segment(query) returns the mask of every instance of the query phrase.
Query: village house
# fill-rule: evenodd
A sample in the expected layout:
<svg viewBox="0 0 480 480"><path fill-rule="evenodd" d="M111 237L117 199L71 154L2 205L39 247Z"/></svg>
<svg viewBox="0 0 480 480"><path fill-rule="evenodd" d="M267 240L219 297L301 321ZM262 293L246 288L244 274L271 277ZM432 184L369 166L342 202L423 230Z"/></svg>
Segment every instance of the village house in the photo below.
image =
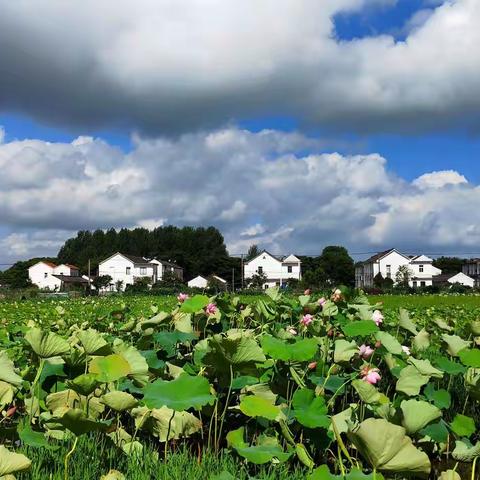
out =
<svg viewBox="0 0 480 480"><path fill-rule="evenodd" d="M183 279L183 269L174 263L156 259L150 259L118 252L99 263L98 272L98 276L110 276L112 280L106 290L114 291L120 288L123 292L128 285L132 285L137 281L141 279L147 279L151 285L162 280L166 272L171 272L181 280Z"/></svg>
<svg viewBox="0 0 480 480"><path fill-rule="evenodd" d="M86 287L89 282L88 277L84 276L80 276L79 268L73 265L65 264L57 265L48 261L40 261L28 268L29 278L32 284L37 286L40 290L57 291L65 290L68 287L82 286Z"/></svg>
<svg viewBox="0 0 480 480"><path fill-rule="evenodd" d="M285 257L279 257L271 254L264 250L258 255L244 264L244 278L247 285L249 284L249 281L254 275L263 273L266 277L265 283L263 284L263 288L267 288L277 286L284 286L289 279L301 280L301 260L292 254Z"/></svg>
<svg viewBox="0 0 480 480"><path fill-rule="evenodd" d="M200 275L196 277L187 282L188 287L193 288L198 288L203 289L207 288L209 281L208 279ZM211 275L211 279L215 280L225 288L227 287L227 281L220 277L216 275Z"/></svg>

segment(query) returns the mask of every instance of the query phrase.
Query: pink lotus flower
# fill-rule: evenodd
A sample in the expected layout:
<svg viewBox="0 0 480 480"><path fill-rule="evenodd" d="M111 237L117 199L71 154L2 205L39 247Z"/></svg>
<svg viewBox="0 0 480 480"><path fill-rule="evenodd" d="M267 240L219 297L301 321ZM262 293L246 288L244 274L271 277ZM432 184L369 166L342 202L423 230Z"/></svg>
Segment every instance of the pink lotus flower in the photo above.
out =
<svg viewBox="0 0 480 480"><path fill-rule="evenodd" d="M286 330L291 334L294 335L298 335L296 334L298 333L296 329L292 327L290 327Z"/></svg>
<svg viewBox="0 0 480 480"><path fill-rule="evenodd" d="M299 322L305 326L306 326L310 325L313 321L313 316L310 314L305 314Z"/></svg>
<svg viewBox="0 0 480 480"><path fill-rule="evenodd" d="M362 369L361 374L363 378L361 379L364 381L373 385L374 385L379 381L381 380L381 377L379 373L378 374L379 370L378 368L373 368L367 365Z"/></svg>
<svg viewBox="0 0 480 480"><path fill-rule="evenodd" d="M332 300L335 302L337 302L343 299L342 291L340 289L337 289L333 292L332 296Z"/></svg>
<svg viewBox="0 0 480 480"><path fill-rule="evenodd" d="M311 290L310 289L306 289L304 292L304 295L309 295L311 294Z"/></svg>
<svg viewBox="0 0 480 480"><path fill-rule="evenodd" d="M363 344L359 347L359 354L363 359L367 359L373 354L374 350L370 346Z"/></svg>
<svg viewBox="0 0 480 480"><path fill-rule="evenodd" d="M315 361L308 364L308 369L312 370L316 369L317 365L317 361L316 363Z"/></svg>
<svg viewBox="0 0 480 480"><path fill-rule="evenodd" d="M318 305L322 308L323 308L327 301L324 297L321 297L318 301Z"/></svg>
<svg viewBox="0 0 480 480"><path fill-rule="evenodd" d="M383 314L378 310L375 310L372 315L372 320L377 324L375 325L380 326L381 323L383 323L384 318Z"/></svg>
<svg viewBox="0 0 480 480"><path fill-rule="evenodd" d="M181 303L182 303L189 298L189 295L185 293L181 293L177 296L177 300Z"/></svg>
<svg viewBox="0 0 480 480"><path fill-rule="evenodd" d="M217 306L213 303L209 303L205 308L206 313L209 315L213 315L215 314L217 310Z"/></svg>
<svg viewBox="0 0 480 480"><path fill-rule="evenodd" d="M411 354L410 349L408 346L402 346L402 349L404 353L408 356L412 355Z"/></svg>

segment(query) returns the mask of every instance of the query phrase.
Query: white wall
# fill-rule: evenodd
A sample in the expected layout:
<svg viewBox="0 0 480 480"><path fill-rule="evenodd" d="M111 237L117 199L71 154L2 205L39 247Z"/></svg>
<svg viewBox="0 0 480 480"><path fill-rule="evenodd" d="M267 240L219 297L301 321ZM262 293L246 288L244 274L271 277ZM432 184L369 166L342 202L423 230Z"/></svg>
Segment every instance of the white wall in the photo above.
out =
<svg viewBox="0 0 480 480"><path fill-rule="evenodd" d="M207 279L201 276L198 276L188 282L187 285L192 288L206 288L208 283Z"/></svg>
<svg viewBox="0 0 480 480"><path fill-rule="evenodd" d="M260 266L263 270L263 272L267 277L267 281L264 287L271 287L277 285L281 285L283 281L290 278L299 279L301 278L301 265L299 262L295 263L284 263L273 257L266 252L264 252L250 261L244 264L244 277L248 285L248 279L249 279L259 272ZM291 272L288 271L291 266Z"/></svg>
<svg viewBox="0 0 480 480"><path fill-rule="evenodd" d="M108 275L113 278L109 290L115 290L117 281L122 281L122 290L125 290L127 285L133 285L135 277L149 277L152 282L156 280L157 265L152 264L140 265L135 264L130 260L120 254L117 254L99 264L99 276ZM127 268L130 268L129 272L127 274Z"/></svg>
<svg viewBox="0 0 480 480"><path fill-rule="evenodd" d="M54 272L54 268L42 262L39 262L28 269L30 281L40 289L59 290L61 285L61 280L60 280L53 276Z"/></svg>
<svg viewBox="0 0 480 480"><path fill-rule="evenodd" d="M448 283L453 284L458 283L465 286L471 287L473 288L475 284L475 280L472 278L468 276L463 273L459 273L448 279Z"/></svg>
<svg viewBox="0 0 480 480"><path fill-rule="evenodd" d="M65 264L58 265L60 266L55 267L53 272L55 275L59 275L74 276L79 275L79 271L77 269L73 269Z"/></svg>
<svg viewBox="0 0 480 480"><path fill-rule="evenodd" d="M384 257L379 260L378 263L374 264L373 271L374 277L380 272L384 278L391 278L395 282L396 275L400 266L408 265L410 269L410 260L397 252L393 251Z"/></svg>

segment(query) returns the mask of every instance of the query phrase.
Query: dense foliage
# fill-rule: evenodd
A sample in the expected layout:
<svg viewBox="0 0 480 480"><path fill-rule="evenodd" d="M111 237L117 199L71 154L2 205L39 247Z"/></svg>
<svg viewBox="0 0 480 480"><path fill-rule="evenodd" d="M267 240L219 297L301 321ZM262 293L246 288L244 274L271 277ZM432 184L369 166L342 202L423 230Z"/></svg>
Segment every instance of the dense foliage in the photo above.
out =
<svg viewBox="0 0 480 480"><path fill-rule="evenodd" d="M143 303L140 308L101 300L77 300L69 310L66 302L2 303L0 313L3 323L0 358L0 407L3 417L0 475L14 474L30 467L31 461L22 453L13 453L17 445L50 450L67 443L71 448L65 459L65 477L80 436L101 436L118 448L118 455L141 456L152 441L161 446L160 455L168 458L171 449L180 447L220 452L224 447L252 465L289 462L304 465L309 480L344 478L369 479L440 476L439 468L452 470L441 478L461 479L453 469L457 461L475 478L474 461L480 454L480 363L478 310L439 316L442 310L420 311L414 316L403 309L380 312L380 305L371 306L364 295L337 290L327 299L304 294L297 298L287 297L272 288L266 297L256 298L247 304L237 297L180 296L161 305Z"/></svg>

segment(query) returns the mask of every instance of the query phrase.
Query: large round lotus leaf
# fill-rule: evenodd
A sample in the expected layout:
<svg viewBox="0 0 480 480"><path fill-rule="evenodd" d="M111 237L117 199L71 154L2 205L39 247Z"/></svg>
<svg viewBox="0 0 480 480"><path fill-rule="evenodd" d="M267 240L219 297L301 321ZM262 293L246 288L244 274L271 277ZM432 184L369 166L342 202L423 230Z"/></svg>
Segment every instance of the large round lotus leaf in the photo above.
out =
<svg viewBox="0 0 480 480"><path fill-rule="evenodd" d="M419 394L422 386L428 383L430 376L422 375L413 365L409 365L401 370L399 378L396 384L396 390L404 393L410 396L415 396Z"/></svg>
<svg viewBox="0 0 480 480"><path fill-rule="evenodd" d="M6 406L11 404L14 396L14 388L11 384L1 381L0 382L0 410L4 408Z"/></svg>
<svg viewBox="0 0 480 480"><path fill-rule="evenodd" d="M210 384L206 378L198 376L191 376L187 374L183 374L174 380L170 381L166 381L159 379L154 382L149 384L144 387L144 402L147 407L152 408L160 408L164 406L177 411L183 411L192 408L200 408L205 405L213 403L214 399L210 392Z"/></svg>
<svg viewBox="0 0 480 480"><path fill-rule="evenodd" d="M134 396L126 392L118 391L113 391L106 394L101 397L101 401L107 406L115 411L119 412L131 409L137 406L138 402Z"/></svg>
<svg viewBox="0 0 480 480"><path fill-rule="evenodd" d="M476 457L480 457L480 441L475 444L476 445L471 444L469 440L465 439L461 441L456 441L456 445L454 450L452 453L453 458L458 461L467 462L472 462Z"/></svg>
<svg viewBox="0 0 480 480"><path fill-rule="evenodd" d="M89 372L97 375L98 382L113 382L125 377L131 373L131 368L129 362L122 356L118 354L114 354L104 357L96 357L89 363ZM147 369L148 371L148 364Z"/></svg>
<svg viewBox="0 0 480 480"><path fill-rule="evenodd" d="M239 455L245 458L249 461L256 464L263 464L274 460L280 462L286 461L292 454L292 452L284 452L278 443L278 440L274 437L260 436L257 441L257 445L253 446L249 446L244 440L244 426L227 434L227 440L228 446L235 449Z"/></svg>
<svg viewBox="0 0 480 480"><path fill-rule="evenodd" d="M464 340L460 337L455 335L451 335L443 334L442 338L447 344L447 350L450 355L454 356L458 356L458 353L462 350L469 347L472 342Z"/></svg>
<svg viewBox="0 0 480 480"><path fill-rule="evenodd" d="M275 420L279 416L281 412L280 407L275 405L267 399L259 396L249 395L243 397L240 403L239 409L246 415L250 417L262 417L271 420Z"/></svg>
<svg viewBox="0 0 480 480"><path fill-rule="evenodd" d="M381 342L383 347L388 351L393 354L397 355L401 355L403 353L402 346L395 337L388 333L383 331L378 331L375 336L377 340Z"/></svg>
<svg viewBox="0 0 480 480"><path fill-rule="evenodd" d="M359 395L362 401L368 404L384 404L389 403L389 399L383 394L378 391L374 386L369 383L362 380L355 379L352 383L352 385L355 389Z"/></svg>
<svg viewBox="0 0 480 480"><path fill-rule="evenodd" d="M434 420L442 416L441 410L427 402L414 400L402 401L400 407L403 414L403 426L405 427L408 434L414 433L420 430Z"/></svg>
<svg viewBox="0 0 480 480"><path fill-rule="evenodd" d="M67 341L55 333L43 331L38 328L34 328L25 333L25 338L37 355L42 358L47 358L56 356L60 356L69 352L71 347Z"/></svg>
<svg viewBox="0 0 480 480"><path fill-rule="evenodd" d="M443 378L443 372L437 369L432 366L429 360L419 360L413 357L409 357L408 362L416 368L420 374L427 376L438 378Z"/></svg>
<svg viewBox="0 0 480 480"><path fill-rule="evenodd" d="M314 392L309 389L304 388L296 391L292 400L292 404L294 411L294 415L300 424L309 428L318 428L322 427L327 429L330 425L330 420L327 415L328 411L323 396L315 397Z"/></svg>
<svg viewBox="0 0 480 480"><path fill-rule="evenodd" d="M366 336L379 331L378 326L371 320L366 320L354 321L342 326L342 330L347 337Z"/></svg>
<svg viewBox="0 0 480 480"><path fill-rule="evenodd" d="M358 347L355 341L348 342L348 341L341 339L335 341L334 360L335 363L348 362L352 359L352 357L358 353Z"/></svg>
<svg viewBox="0 0 480 480"><path fill-rule="evenodd" d="M269 335L264 335L261 340L262 349L265 354L276 360L281 360L286 362L291 361L307 361L312 359L317 351L318 347L318 341L313 338L309 338L298 340L292 343L288 343Z"/></svg>
<svg viewBox="0 0 480 480"><path fill-rule="evenodd" d="M430 345L430 336L428 332L424 329L422 329L413 339L412 344L417 352L420 352L426 350Z"/></svg>
<svg viewBox="0 0 480 480"><path fill-rule="evenodd" d="M480 369L469 368L466 372L464 377L466 386L470 396L476 400L480 400Z"/></svg>
<svg viewBox="0 0 480 480"><path fill-rule="evenodd" d="M471 417L460 414L456 414L454 420L451 422L450 427L454 433L461 437L470 437L476 430L475 421Z"/></svg>
<svg viewBox="0 0 480 480"><path fill-rule="evenodd" d="M47 409L54 413L57 409L66 408L64 407L73 408L78 408L80 405L80 397L75 390L67 389L62 391L52 393L47 396L45 401Z"/></svg>
<svg viewBox="0 0 480 480"><path fill-rule="evenodd" d="M195 313L200 311L209 304L209 298L204 295L194 295L194 296L184 301L180 308L181 311L187 313Z"/></svg>
<svg viewBox="0 0 480 480"><path fill-rule="evenodd" d="M173 321L175 329L180 332L189 333L193 332L192 319L192 313L178 312L173 316Z"/></svg>
<svg viewBox="0 0 480 480"><path fill-rule="evenodd" d="M462 480L460 476L456 471L452 470L449 470L442 472L439 477L439 480Z"/></svg>
<svg viewBox="0 0 480 480"><path fill-rule="evenodd" d="M476 321L472 321L471 324L470 323L472 333L476 336L480 336L480 320L474 320Z"/></svg>
<svg viewBox="0 0 480 480"><path fill-rule="evenodd" d="M434 362L437 367L446 373L453 375L457 375L465 373L466 369L463 365L457 362L451 360L443 356L439 356L434 359Z"/></svg>
<svg viewBox="0 0 480 480"><path fill-rule="evenodd" d="M4 351L0 351L0 380L4 381L15 386L20 386L22 383L22 379L19 375L15 373L14 363L9 359L8 355Z"/></svg>
<svg viewBox="0 0 480 480"><path fill-rule="evenodd" d="M348 436L358 449L363 456L367 459L372 466L378 470L386 471L399 474L413 474L426 477L430 474L431 466L430 461L427 455L423 452L419 450L412 444L411 439L407 436L404 428L390 423L383 419L369 418L361 423L358 427L348 433Z"/></svg>
<svg viewBox="0 0 480 480"><path fill-rule="evenodd" d="M480 349L464 349L459 352L459 356L460 360L464 365L475 368L480 368Z"/></svg>
<svg viewBox="0 0 480 480"><path fill-rule="evenodd" d="M53 419L57 423L62 425L73 433L78 436L93 431L104 431L109 428L109 424L96 421L93 419L87 417L83 410L66 407L56 410Z"/></svg>
<svg viewBox="0 0 480 480"><path fill-rule="evenodd" d="M410 317L408 311L402 308L400 308L399 315L399 326L407 330L413 334L414 335L418 335L418 331L416 326L412 319Z"/></svg>
<svg viewBox="0 0 480 480"><path fill-rule="evenodd" d="M188 412L177 412L166 407L161 407L163 408L151 410L148 422L149 427L153 434L158 437L161 442L166 442L168 433L168 440L177 439L188 437L201 430L202 426L202 422L192 414ZM169 429L169 423L170 425L170 432Z"/></svg>
<svg viewBox="0 0 480 480"><path fill-rule="evenodd" d="M197 338L193 333L188 333L180 331L174 330L176 331L161 331L154 334L153 338L156 344L163 350L164 350L169 357L175 355L177 350L177 344L183 344L187 342L191 341Z"/></svg>
<svg viewBox="0 0 480 480"><path fill-rule="evenodd" d="M149 368L146 360L135 347L126 344L119 340L115 340L113 347L115 353L123 357L125 361L129 364L130 371L128 376L131 377L138 386L144 386L148 381L148 374Z"/></svg>
<svg viewBox="0 0 480 480"><path fill-rule="evenodd" d="M67 381L67 385L73 390L81 394L86 396L93 392L99 384L98 378L97 374L91 373L82 374L77 377L73 380Z"/></svg>
<svg viewBox="0 0 480 480"><path fill-rule="evenodd" d="M215 335L208 340L208 349L202 360L203 364L213 366L215 370L224 371L229 371L231 365L234 372L253 364L265 362L266 358L261 348L251 333L247 331L232 331L224 335Z"/></svg>
<svg viewBox="0 0 480 480"><path fill-rule="evenodd" d="M99 480L126 480L126 477L120 472L116 470L110 470L106 475L102 475L101 479Z"/></svg>
<svg viewBox="0 0 480 480"><path fill-rule="evenodd" d="M0 445L0 476L7 475L26 470L30 469L31 462L25 455L12 452L2 445Z"/></svg>
<svg viewBox="0 0 480 480"><path fill-rule="evenodd" d="M108 343L104 339L99 332L94 329L90 329L77 332L77 336L81 343L84 349L86 354L91 355L105 355L111 352Z"/></svg>
<svg viewBox="0 0 480 480"><path fill-rule="evenodd" d="M123 444L121 448L127 455L135 455L137 456L141 454L143 450L143 445L138 441L131 441L133 442L128 442Z"/></svg>
<svg viewBox="0 0 480 480"><path fill-rule="evenodd" d="M327 465L323 465L316 469L305 478L308 480L385 480L382 474L377 472L376 474L364 474L361 470L354 468L344 477L343 475L335 475L331 473Z"/></svg>

